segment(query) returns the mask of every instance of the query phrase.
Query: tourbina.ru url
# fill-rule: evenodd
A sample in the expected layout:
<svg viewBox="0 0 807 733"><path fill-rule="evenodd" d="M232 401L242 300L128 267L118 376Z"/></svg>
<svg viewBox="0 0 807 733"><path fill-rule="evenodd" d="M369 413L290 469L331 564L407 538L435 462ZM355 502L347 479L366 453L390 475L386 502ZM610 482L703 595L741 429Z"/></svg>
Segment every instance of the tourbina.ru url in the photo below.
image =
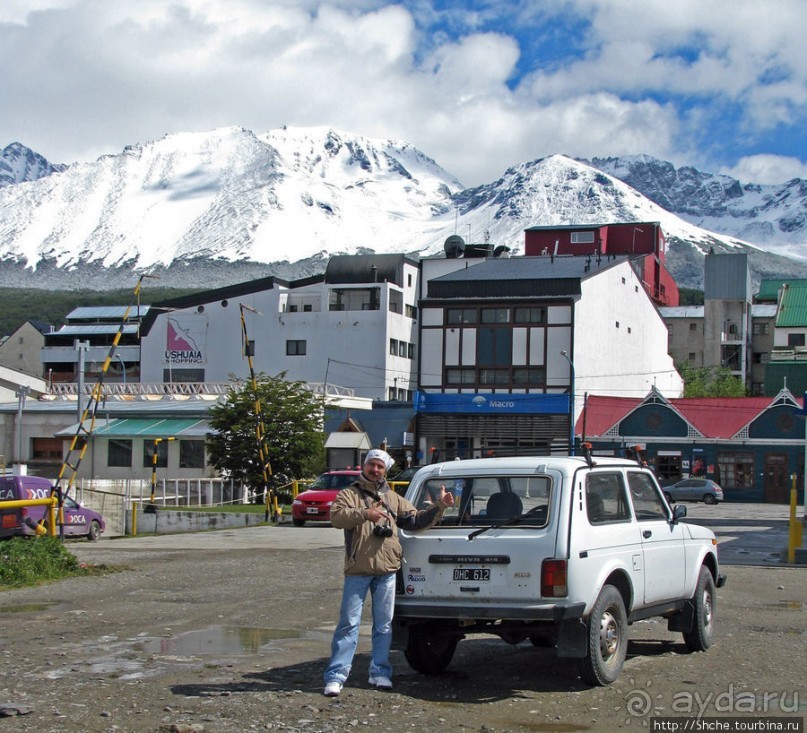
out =
<svg viewBox="0 0 807 733"><path fill-rule="evenodd" d="M804 718L784 716L772 716L760 718L732 717L685 717L656 717L650 719L649 730L658 733L708 732L723 733L804 733Z"/></svg>

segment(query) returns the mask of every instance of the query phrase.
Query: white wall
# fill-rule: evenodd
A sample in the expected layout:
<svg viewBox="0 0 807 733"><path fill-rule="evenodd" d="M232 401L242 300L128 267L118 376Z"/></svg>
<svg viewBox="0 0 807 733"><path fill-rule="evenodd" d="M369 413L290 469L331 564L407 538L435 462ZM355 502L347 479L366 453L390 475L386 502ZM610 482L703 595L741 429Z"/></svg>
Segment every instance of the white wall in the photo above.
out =
<svg viewBox="0 0 807 733"><path fill-rule="evenodd" d="M576 306L574 344L576 412L581 412L584 392L624 397L644 397L654 385L666 397L682 397L683 383L667 351L668 332L665 324L630 266L626 261L582 281L582 296Z"/></svg>

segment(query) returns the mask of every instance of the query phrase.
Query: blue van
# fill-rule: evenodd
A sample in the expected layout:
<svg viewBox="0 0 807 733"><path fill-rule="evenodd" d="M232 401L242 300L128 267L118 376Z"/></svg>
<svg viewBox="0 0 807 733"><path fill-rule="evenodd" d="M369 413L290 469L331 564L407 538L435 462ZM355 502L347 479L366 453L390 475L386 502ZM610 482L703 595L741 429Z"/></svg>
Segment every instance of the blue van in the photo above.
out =
<svg viewBox="0 0 807 733"><path fill-rule="evenodd" d="M48 479L34 476L1 476L0 481L0 538L19 536L35 536L47 529L49 506L39 505L25 507L3 508L2 501L45 499L50 498L53 485ZM96 512L82 506L70 497L65 497L63 508L65 537L85 537L89 540L96 541L105 529L105 522L102 516ZM58 526L55 534L60 534Z"/></svg>

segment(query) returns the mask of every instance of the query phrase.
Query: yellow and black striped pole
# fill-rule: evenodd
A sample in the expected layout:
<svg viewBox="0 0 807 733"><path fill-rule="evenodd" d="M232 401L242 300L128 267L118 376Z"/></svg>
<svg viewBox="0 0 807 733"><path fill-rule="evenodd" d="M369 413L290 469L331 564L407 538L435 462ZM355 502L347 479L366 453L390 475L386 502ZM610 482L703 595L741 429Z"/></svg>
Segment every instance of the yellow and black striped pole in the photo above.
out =
<svg viewBox="0 0 807 733"><path fill-rule="evenodd" d="M249 368L253 393L258 456L262 474L262 489L266 507L265 514L265 521L269 521L270 515L273 521L277 522L280 514L276 494L269 486L269 478L272 473L266 442L266 432L253 361L253 348L248 336L245 311L260 314L257 310L244 304L239 304L242 330L243 352L247 359Z"/></svg>

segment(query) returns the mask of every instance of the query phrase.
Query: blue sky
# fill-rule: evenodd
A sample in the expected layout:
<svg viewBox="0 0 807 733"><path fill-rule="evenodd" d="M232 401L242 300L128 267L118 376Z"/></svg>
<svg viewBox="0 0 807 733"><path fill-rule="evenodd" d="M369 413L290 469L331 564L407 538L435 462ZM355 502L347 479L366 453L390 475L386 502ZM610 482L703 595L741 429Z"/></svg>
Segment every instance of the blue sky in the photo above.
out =
<svg viewBox="0 0 807 733"><path fill-rule="evenodd" d="M0 147L17 140L56 162L87 160L171 133L237 125L259 132L284 125L324 125L358 134L409 141L469 186L496 180L509 166L557 153L580 157L646 154L759 183L777 183L807 175L807 53L807 9L804 0L539 0L516 2L469 0L383 2L366 0L2 0L0 14Z"/></svg>

